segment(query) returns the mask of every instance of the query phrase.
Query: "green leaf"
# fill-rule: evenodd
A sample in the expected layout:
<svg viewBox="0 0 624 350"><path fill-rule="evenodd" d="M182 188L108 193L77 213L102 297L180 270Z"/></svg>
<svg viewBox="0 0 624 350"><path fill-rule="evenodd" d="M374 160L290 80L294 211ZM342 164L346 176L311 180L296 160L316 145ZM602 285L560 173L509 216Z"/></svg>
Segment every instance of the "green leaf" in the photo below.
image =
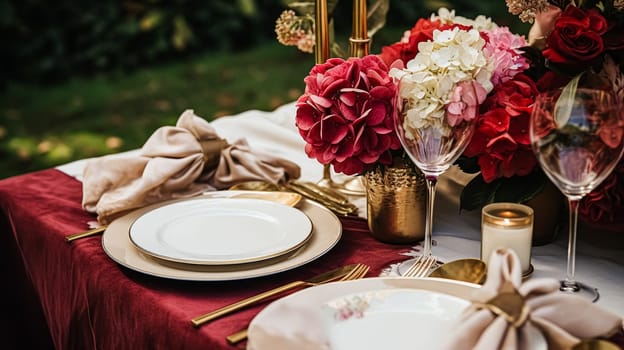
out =
<svg viewBox="0 0 624 350"><path fill-rule="evenodd" d="M378 31L385 26L386 22L387 14L389 10L390 4L389 5L390 0L370 0L367 9L367 29L368 37L372 38L375 34Z"/></svg>
<svg viewBox="0 0 624 350"><path fill-rule="evenodd" d="M535 196L543 190L546 184L547 179L542 172L536 170L526 176L514 176L510 178L502 178L500 187L496 191L493 201L498 202L503 202L524 203Z"/></svg>
<svg viewBox="0 0 624 350"><path fill-rule="evenodd" d="M478 159L475 157L469 157L461 156L456 160L455 164L459 166L459 167L464 173L473 174L477 173L481 170L478 163Z"/></svg>
<svg viewBox="0 0 624 350"><path fill-rule="evenodd" d="M238 7L240 11L244 16L249 17L253 17L257 12L256 3L255 5L255 0L237 0Z"/></svg>
<svg viewBox="0 0 624 350"><path fill-rule="evenodd" d="M564 88L555 105L554 109L554 117L556 125L560 126L567 124L571 114L574 103L575 96L576 92L580 79L584 72L583 72L573 78Z"/></svg>
<svg viewBox="0 0 624 350"><path fill-rule="evenodd" d="M313 17L314 19L315 9L315 2L311 1L306 1L302 2L298 1L296 2L292 2L288 4L288 8L289 7L295 11L298 15L309 15Z"/></svg>
<svg viewBox="0 0 624 350"><path fill-rule="evenodd" d="M193 37L193 33L186 20L183 16L177 15L174 19L173 23L172 44L174 48L181 51L185 49Z"/></svg>
<svg viewBox="0 0 624 350"><path fill-rule="evenodd" d="M478 175L471 180L464 188L460 197L460 209L469 210L473 210L481 208L484 205L492 201L496 192L500 187L501 183L500 178L490 183L484 181L482 176Z"/></svg>
<svg viewBox="0 0 624 350"><path fill-rule="evenodd" d="M287 4L291 8L295 11L300 15L311 15L314 19L315 11L316 1L294 1ZM339 0L327 0L328 17L330 17L334 11Z"/></svg>

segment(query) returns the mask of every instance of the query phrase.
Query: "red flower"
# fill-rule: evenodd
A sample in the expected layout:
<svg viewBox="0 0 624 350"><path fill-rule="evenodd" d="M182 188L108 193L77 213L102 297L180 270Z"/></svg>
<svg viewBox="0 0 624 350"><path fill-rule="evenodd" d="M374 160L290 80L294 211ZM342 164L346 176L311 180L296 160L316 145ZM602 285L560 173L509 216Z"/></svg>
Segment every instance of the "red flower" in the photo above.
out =
<svg viewBox="0 0 624 350"><path fill-rule="evenodd" d="M392 80L388 75L388 68L377 55L369 55L362 58L352 58L345 60L338 58L331 59L324 63L315 65L305 79L306 91L297 101L296 125L306 144L305 150L307 155L323 164L331 163L336 171L351 175L361 173L376 163L390 164L392 159L390 151L400 149L400 143L394 131L392 115L396 88Z"/></svg>
<svg viewBox="0 0 624 350"><path fill-rule="evenodd" d="M622 217L622 208L624 208L624 178L624 161L620 161L614 170L597 188L582 199L579 205L579 213L582 218L589 222L598 226L604 225L607 229L616 230L621 230L624 225L624 217Z"/></svg>
<svg viewBox="0 0 624 350"><path fill-rule="evenodd" d="M570 80L570 78L560 74L558 74L552 71L548 71L542 75L538 80L536 84L537 87L540 92L544 92L546 91L553 90L564 87Z"/></svg>
<svg viewBox="0 0 624 350"><path fill-rule="evenodd" d="M422 19L421 17L401 41L391 45L382 47L380 56L387 66L391 66L396 60L400 60L403 64L403 66L410 60L415 57L418 52L418 44L433 39L433 30L441 28L441 22L437 20Z"/></svg>
<svg viewBox="0 0 624 350"><path fill-rule="evenodd" d="M567 67L585 69L586 65L601 55L605 51L605 46L602 35L606 33L608 27L606 19L594 8L586 10L581 9L570 4L556 21L554 29L547 39L547 48L543 51L543 55L550 61Z"/></svg>
<svg viewBox="0 0 624 350"><path fill-rule="evenodd" d="M513 79L501 84L486 100L481 109L482 114L477 117L477 124L475 132L470 143L464 152L466 157L477 157L483 179L489 183L500 177L524 176L529 174L536 166L536 160L530 145L529 134L529 120L534 100L538 92L536 86L528 76L521 73L516 75Z"/></svg>

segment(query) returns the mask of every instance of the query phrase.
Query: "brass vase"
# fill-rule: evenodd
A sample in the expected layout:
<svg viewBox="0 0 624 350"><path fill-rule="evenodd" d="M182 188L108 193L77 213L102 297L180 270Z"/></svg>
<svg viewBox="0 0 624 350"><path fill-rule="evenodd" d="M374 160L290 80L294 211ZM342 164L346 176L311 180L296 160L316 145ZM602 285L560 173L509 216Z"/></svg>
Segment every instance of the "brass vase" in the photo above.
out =
<svg viewBox="0 0 624 350"><path fill-rule="evenodd" d="M414 243L424 239L425 231L426 198L427 194L424 176L410 161L399 157L395 157L393 164L389 166L380 165L365 173L365 179L367 191L367 216L368 226L374 238L385 243L400 244Z"/></svg>
<svg viewBox="0 0 624 350"><path fill-rule="evenodd" d="M534 221L532 245L537 246L548 244L555 240L561 225L566 215L566 199L556 187L549 181L548 181L542 192L523 204L530 206L534 211Z"/></svg>

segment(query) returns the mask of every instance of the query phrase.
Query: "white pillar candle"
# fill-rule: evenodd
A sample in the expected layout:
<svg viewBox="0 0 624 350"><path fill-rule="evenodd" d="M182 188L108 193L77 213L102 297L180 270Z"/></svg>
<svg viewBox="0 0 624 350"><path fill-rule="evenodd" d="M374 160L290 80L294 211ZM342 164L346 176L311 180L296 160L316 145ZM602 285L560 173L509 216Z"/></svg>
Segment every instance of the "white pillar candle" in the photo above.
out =
<svg viewBox="0 0 624 350"><path fill-rule="evenodd" d="M493 251L499 248L507 248L512 250L518 255L523 273L529 272L530 268L532 236L533 228L533 209L525 205L514 203L492 203L484 207L482 211L482 228L481 251L481 259L487 264Z"/></svg>

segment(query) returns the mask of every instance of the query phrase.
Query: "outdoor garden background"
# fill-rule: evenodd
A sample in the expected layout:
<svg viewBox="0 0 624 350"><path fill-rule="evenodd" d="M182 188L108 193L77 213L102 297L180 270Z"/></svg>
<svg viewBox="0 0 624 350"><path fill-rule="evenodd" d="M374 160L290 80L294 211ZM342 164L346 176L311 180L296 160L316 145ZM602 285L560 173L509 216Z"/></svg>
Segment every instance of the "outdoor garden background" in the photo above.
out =
<svg viewBox="0 0 624 350"><path fill-rule="evenodd" d="M139 148L154 130L163 125L174 125L181 112L189 108L208 120L253 109L269 111L300 96L303 91L303 79L314 63L314 56L279 44L274 36L275 21L286 6L286 0L106 0L90 1L0 0L0 179L65 163L73 160ZM391 0L386 26L373 37L371 53L377 53L382 45L395 42L421 17L427 17L440 7L454 8L459 16L472 17L481 14L491 17L500 25L507 25L516 33L526 34L529 27L508 13L504 0L455 0L451 2L432 0ZM334 14L337 40L350 34L352 0L340 0Z"/></svg>

